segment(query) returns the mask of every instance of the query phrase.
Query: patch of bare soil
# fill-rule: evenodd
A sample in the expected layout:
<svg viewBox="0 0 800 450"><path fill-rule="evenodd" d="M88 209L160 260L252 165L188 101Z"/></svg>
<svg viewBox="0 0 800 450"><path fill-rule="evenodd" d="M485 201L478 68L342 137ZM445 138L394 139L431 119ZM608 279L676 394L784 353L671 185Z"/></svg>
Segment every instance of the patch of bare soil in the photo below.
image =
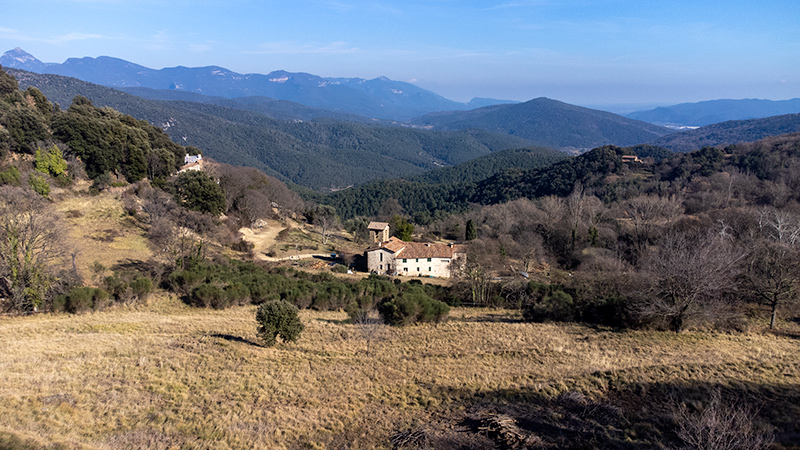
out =
<svg viewBox="0 0 800 450"><path fill-rule="evenodd" d="M238 230L244 240L254 245L253 252L258 260L273 261L277 259L267 255L277 243L278 234L285 229L292 227L290 221L288 226L277 220L268 220L263 227L254 229L245 227Z"/></svg>

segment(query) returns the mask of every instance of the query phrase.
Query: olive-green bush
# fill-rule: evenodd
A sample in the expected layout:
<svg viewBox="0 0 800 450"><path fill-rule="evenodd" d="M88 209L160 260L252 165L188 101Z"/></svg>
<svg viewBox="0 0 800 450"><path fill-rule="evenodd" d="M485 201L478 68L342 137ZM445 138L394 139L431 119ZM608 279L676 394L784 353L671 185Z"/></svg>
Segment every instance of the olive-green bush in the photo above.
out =
<svg viewBox="0 0 800 450"><path fill-rule="evenodd" d="M403 291L389 299L382 301L378 306L378 310L382 317L385 323L395 326L402 326L417 323L432 322L439 323L449 312L450 307L441 301L435 300L426 294L424 290L421 286L415 286L411 285Z"/></svg>
<svg viewBox="0 0 800 450"><path fill-rule="evenodd" d="M272 346L276 344L278 336L283 342L296 341L303 330L304 326L300 320L298 314L298 308L292 304L285 301L269 301L260 305L256 314L257 329L259 337L263 340L266 346Z"/></svg>

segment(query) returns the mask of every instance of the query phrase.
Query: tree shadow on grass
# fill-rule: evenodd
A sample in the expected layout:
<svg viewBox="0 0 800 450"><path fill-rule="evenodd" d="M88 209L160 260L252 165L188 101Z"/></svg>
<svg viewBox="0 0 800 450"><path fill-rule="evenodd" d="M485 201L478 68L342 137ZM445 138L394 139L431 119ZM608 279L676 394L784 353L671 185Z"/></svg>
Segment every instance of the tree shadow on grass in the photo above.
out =
<svg viewBox="0 0 800 450"><path fill-rule="evenodd" d="M521 323L525 322L521 316L511 315L507 313L487 313L476 316L462 317L450 317L446 320L473 323Z"/></svg>
<svg viewBox="0 0 800 450"><path fill-rule="evenodd" d="M746 411L739 416L754 427L750 433L763 435L764 439L774 438L776 448L799 449L800 425L800 392L795 364L765 364L751 363L746 365L686 365L622 371L599 372L574 379L515 389L504 389L479 392L433 386L430 393L462 405L463 410L452 409L426 425L433 448L442 448L443 443L461 441L472 444L447 446L456 449L478 448L475 444L490 437L494 444L480 447L501 449L522 447L588 449L652 449L677 448L685 445L680 430L715 432L734 438L749 430L736 420L711 424L728 428L715 429L702 421L704 411L712 407L711 399L716 391L722 400L715 417L727 418L738 411ZM749 373L771 372L759 382L750 380ZM704 379L693 379L696 374L705 374Z"/></svg>
<svg viewBox="0 0 800 450"><path fill-rule="evenodd" d="M223 339L230 342L235 342L247 344L258 347L264 347L261 344L241 337L227 334L214 333L216 334L211 334L208 336Z"/></svg>
<svg viewBox="0 0 800 450"><path fill-rule="evenodd" d="M352 319L348 318L346 319L337 320L335 319L316 319L317 321L338 325L351 325L353 324Z"/></svg>
<svg viewBox="0 0 800 450"><path fill-rule="evenodd" d="M140 260L136 259L127 258L122 260L115 264L111 268L112 270L133 271L147 271L151 266L145 261Z"/></svg>

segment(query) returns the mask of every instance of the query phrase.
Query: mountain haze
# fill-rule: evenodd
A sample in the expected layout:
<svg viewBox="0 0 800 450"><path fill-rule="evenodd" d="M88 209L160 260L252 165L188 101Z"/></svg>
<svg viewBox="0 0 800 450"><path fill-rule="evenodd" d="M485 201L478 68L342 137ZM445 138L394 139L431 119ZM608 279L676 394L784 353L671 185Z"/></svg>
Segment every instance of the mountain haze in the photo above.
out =
<svg viewBox="0 0 800 450"><path fill-rule="evenodd" d="M406 120L432 111L468 109L476 104L482 105L493 101L488 99L475 99L472 105L452 101L409 83L394 81L384 77L368 80L360 78L324 78L313 74L282 71L274 71L267 74L240 74L218 66L191 68L181 66L156 70L116 58L106 56L67 59L63 64L44 63L17 47L0 57L0 65L34 72L63 75L106 86L122 88L142 87L151 89L181 91L226 98L249 97L259 96L295 102L314 108L389 120Z"/></svg>
<svg viewBox="0 0 800 450"><path fill-rule="evenodd" d="M719 146L754 141L768 137L791 133L800 131L800 114L791 114L758 119L729 121L710 125L665 136L650 143L677 152L688 152L708 146Z"/></svg>
<svg viewBox="0 0 800 450"><path fill-rule="evenodd" d="M659 107L651 110L634 112L625 115L626 117L663 126L704 126L732 120L747 120L787 114L800 113L800 98L778 101L755 99L747 99L735 100L729 99L713 100L694 103L685 103L667 107Z"/></svg>
<svg viewBox="0 0 800 450"><path fill-rule="evenodd" d="M276 120L311 120L325 117L338 120L367 123L378 123L382 121L352 114L340 113L323 109L309 107L298 103L285 100L277 100L272 98L260 96L229 98L210 96L192 92L173 90L162 90L140 87L116 88L130 94L150 100L181 101L212 104L229 108L245 110L265 115Z"/></svg>

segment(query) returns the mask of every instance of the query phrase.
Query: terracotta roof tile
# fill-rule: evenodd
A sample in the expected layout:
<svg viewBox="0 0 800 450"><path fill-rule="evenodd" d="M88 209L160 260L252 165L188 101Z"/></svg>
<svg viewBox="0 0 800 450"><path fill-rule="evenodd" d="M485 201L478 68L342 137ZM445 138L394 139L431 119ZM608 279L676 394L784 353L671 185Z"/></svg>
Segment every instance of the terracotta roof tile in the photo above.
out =
<svg viewBox="0 0 800 450"><path fill-rule="evenodd" d="M444 244L423 243L409 242L404 249L397 253L396 258L453 258L456 253L462 253L464 250L457 248L462 246L452 246Z"/></svg>

